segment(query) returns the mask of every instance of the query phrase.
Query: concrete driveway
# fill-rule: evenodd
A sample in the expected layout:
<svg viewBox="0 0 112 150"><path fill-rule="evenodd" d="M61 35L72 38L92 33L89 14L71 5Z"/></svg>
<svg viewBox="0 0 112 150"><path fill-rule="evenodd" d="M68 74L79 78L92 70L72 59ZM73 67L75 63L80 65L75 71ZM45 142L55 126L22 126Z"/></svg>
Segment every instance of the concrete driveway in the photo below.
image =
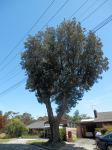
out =
<svg viewBox="0 0 112 150"><path fill-rule="evenodd" d="M89 139L80 139L78 140L74 143L67 143L67 145L63 148L60 150L96 150L95 140Z"/></svg>

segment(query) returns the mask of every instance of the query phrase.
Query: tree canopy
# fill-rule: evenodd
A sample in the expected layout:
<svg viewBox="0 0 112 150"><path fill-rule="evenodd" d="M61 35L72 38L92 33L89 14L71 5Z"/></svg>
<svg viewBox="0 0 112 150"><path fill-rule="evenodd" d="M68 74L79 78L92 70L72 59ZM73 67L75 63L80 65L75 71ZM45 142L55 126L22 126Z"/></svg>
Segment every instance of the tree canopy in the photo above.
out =
<svg viewBox="0 0 112 150"><path fill-rule="evenodd" d="M7 124L11 119L20 119L25 125L29 125L31 123L35 121L35 120L31 114L26 112L25 112L22 114L18 113L20 112L9 111L4 113L4 116L6 119Z"/></svg>
<svg viewBox="0 0 112 150"><path fill-rule="evenodd" d="M71 107L75 107L79 100L81 100L85 92L89 91L94 84L100 79L102 78L101 74L108 69L108 59L104 55L102 49L102 44L100 39L93 33L91 31L87 34L85 34L85 30L80 26L82 25L74 20L67 21L65 19L61 24L56 27L58 28L50 27L45 29L47 30L39 32L34 36L29 36L25 43L25 53L23 51L21 64L23 69L25 69L27 77L27 81L26 88L30 90L31 92L35 92L35 94L39 103L44 103L46 106L51 127L52 130L54 122L58 124L63 114L70 111ZM58 116L54 117L53 112L51 105L52 102L54 102L58 105L56 110ZM52 134L52 140L53 138L53 134L57 133L51 132Z"/></svg>
<svg viewBox="0 0 112 150"><path fill-rule="evenodd" d="M8 123L6 127L6 131L9 136L15 138L13 137L18 137L22 136L22 133L23 135L26 131L27 133L27 129L24 124L20 119L15 118L13 119Z"/></svg>

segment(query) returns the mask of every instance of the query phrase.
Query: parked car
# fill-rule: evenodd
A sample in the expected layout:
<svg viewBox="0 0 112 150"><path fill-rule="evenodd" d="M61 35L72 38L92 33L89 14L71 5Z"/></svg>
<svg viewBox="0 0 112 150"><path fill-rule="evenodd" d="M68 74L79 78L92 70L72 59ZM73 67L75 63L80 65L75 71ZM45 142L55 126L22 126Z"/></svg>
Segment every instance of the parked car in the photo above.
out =
<svg viewBox="0 0 112 150"><path fill-rule="evenodd" d="M96 138L96 143L97 147L101 150L112 150L112 133L110 133L103 136L100 136Z"/></svg>

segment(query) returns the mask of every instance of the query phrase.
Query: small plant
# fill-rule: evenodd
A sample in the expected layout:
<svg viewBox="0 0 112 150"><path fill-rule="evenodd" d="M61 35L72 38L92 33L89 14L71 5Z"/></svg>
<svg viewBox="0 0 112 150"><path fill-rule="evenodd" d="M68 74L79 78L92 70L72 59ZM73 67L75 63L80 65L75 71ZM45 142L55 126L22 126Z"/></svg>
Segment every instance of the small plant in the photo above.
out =
<svg viewBox="0 0 112 150"><path fill-rule="evenodd" d="M6 131L9 136L12 137L19 137L23 135L21 134L25 134L23 133L27 132L27 130L24 124L22 124L24 123L20 121L22 120L16 119L12 119L8 124L6 127Z"/></svg>

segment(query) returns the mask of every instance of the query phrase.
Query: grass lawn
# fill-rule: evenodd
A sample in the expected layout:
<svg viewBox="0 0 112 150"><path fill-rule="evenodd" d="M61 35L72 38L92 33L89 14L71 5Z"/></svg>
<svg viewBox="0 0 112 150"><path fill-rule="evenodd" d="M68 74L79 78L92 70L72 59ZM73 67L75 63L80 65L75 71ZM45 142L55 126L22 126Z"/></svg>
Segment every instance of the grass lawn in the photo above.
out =
<svg viewBox="0 0 112 150"><path fill-rule="evenodd" d="M64 146L66 144L64 142L59 144L54 144L56 145L52 144L51 144L44 140L35 140L37 141L32 141L28 142L28 144L35 145L36 147L36 145L47 149L50 150L58 150Z"/></svg>
<svg viewBox="0 0 112 150"><path fill-rule="evenodd" d="M21 136L23 138L38 138L38 135L36 134L34 135L30 134L26 134Z"/></svg>
<svg viewBox="0 0 112 150"><path fill-rule="evenodd" d="M10 140L8 139L0 139L0 144L5 143L6 143Z"/></svg>

